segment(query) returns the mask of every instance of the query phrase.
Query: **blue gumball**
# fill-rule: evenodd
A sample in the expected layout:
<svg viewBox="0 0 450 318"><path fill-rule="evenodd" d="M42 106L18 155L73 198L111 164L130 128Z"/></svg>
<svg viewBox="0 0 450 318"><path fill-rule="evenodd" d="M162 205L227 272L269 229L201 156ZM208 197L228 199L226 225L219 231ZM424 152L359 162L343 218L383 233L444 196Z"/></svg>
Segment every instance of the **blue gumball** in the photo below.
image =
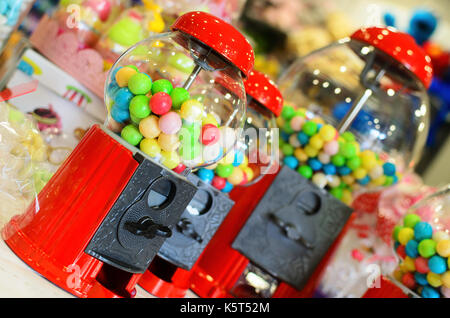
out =
<svg viewBox="0 0 450 318"><path fill-rule="evenodd" d="M225 187L221 190L221 192L226 193L232 192L230 191L232 190L234 186L232 184L227 181L226 182Z"/></svg>
<svg viewBox="0 0 450 318"><path fill-rule="evenodd" d="M283 141L288 142L289 142L289 140L290 134L287 133L283 131L282 132L281 130L280 135Z"/></svg>
<svg viewBox="0 0 450 318"><path fill-rule="evenodd" d="M438 21L435 15L431 12L427 10L419 9L413 15L410 21L408 32L416 41L419 45L423 45L431 36L434 32L437 26Z"/></svg>
<svg viewBox="0 0 450 318"><path fill-rule="evenodd" d="M443 257L436 255L435 255L431 257L428 262L428 266L431 272L438 274L443 274L447 269L447 261Z"/></svg>
<svg viewBox="0 0 450 318"><path fill-rule="evenodd" d="M332 164L326 164L323 166L323 170L326 175L335 175L336 173L336 166L335 166Z"/></svg>
<svg viewBox="0 0 450 318"><path fill-rule="evenodd" d="M349 175L352 171L349 167L345 166L342 166L337 169L338 170L338 174L342 176L344 176Z"/></svg>
<svg viewBox="0 0 450 318"><path fill-rule="evenodd" d="M296 169L299 163L299 161L293 156L286 156L283 160L284 164L287 166L292 169Z"/></svg>
<svg viewBox="0 0 450 318"><path fill-rule="evenodd" d="M116 82L112 82L108 85L107 90L107 95L113 100L115 100L116 95L120 89Z"/></svg>
<svg viewBox="0 0 450 318"><path fill-rule="evenodd" d="M415 258L419 256L418 249L418 242L414 240L409 240L406 245L405 247L405 251L406 255L412 258Z"/></svg>
<svg viewBox="0 0 450 318"><path fill-rule="evenodd" d="M323 165L319 160L315 158L312 158L308 160L308 163L310 167L313 171L318 171L322 169Z"/></svg>
<svg viewBox="0 0 450 318"><path fill-rule="evenodd" d="M120 108L128 110L130 101L134 96L128 88L120 88L117 92L114 99L115 105Z"/></svg>
<svg viewBox="0 0 450 318"><path fill-rule="evenodd" d="M426 222L418 222L414 227L414 236L415 240L419 241L419 242L425 239L431 239L433 231L433 230L430 224Z"/></svg>
<svg viewBox="0 0 450 318"><path fill-rule="evenodd" d="M383 171L386 176L394 176L396 172L396 168L394 164L387 162L383 164Z"/></svg>
<svg viewBox="0 0 450 318"><path fill-rule="evenodd" d="M433 288L429 286L424 286L422 292L422 297L425 298L440 298L440 293Z"/></svg>
<svg viewBox="0 0 450 318"><path fill-rule="evenodd" d="M211 183L214 177L214 171L209 169L201 168L200 168L197 173L197 175L203 182L207 183Z"/></svg>
<svg viewBox="0 0 450 318"><path fill-rule="evenodd" d="M297 137L299 141L302 146L306 145L309 141L309 136L304 133L305 132L302 132L302 131L297 134Z"/></svg>
<svg viewBox="0 0 450 318"><path fill-rule="evenodd" d="M357 179L357 181L360 185L364 185L363 186L368 184L370 182L370 178L367 174L365 177L361 179Z"/></svg>
<svg viewBox="0 0 450 318"><path fill-rule="evenodd" d="M415 272L414 274L414 278L417 284L418 284L422 286L427 286L428 284L427 277L426 279L426 274L418 273L420 272Z"/></svg>
<svg viewBox="0 0 450 318"><path fill-rule="evenodd" d="M113 106L111 109L111 116L113 119L119 123L123 123L128 120L130 119L130 114L128 110L126 109L122 109L118 107L115 106L117 105L113 105Z"/></svg>
<svg viewBox="0 0 450 318"><path fill-rule="evenodd" d="M235 151L235 153L234 160L232 164L234 167L238 167L244 160L244 153L241 151Z"/></svg>

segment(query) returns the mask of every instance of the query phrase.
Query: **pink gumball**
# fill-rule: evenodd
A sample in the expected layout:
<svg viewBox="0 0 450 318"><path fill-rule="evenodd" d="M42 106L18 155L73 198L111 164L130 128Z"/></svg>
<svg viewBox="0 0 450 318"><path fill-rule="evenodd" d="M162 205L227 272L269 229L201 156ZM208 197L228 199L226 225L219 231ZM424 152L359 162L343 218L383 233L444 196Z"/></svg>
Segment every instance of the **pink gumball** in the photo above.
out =
<svg viewBox="0 0 450 318"><path fill-rule="evenodd" d="M95 11L98 15L101 21L105 22L108 18L110 14L111 10L111 2L108 0L87 0L83 2L83 6L88 7L89 7Z"/></svg>
<svg viewBox="0 0 450 318"><path fill-rule="evenodd" d="M168 135L175 134L179 131L182 125L182 122L180 117L177 113L173 112L169 112L160 117L158 124L159 124L159 129L164 133Z"/></svg>
<svg viewBox="0 0 450 318"><path fill-rule="evenodd" d="M170 110L172 106L172 101L171 96L164 92L158 92L151 97L150 102L149 104L152 112L157 115L163 115L170 111Z"/></svg>
<svg viewBox="0 0 450 318"><path fill-rule="evenodd" d="M448 288L444 286L442 286L441 289L441 294L446 298L450 298L450 288Z"/></svg>
<svg viewBox="0 0 450 318"><path fill-rule="evenodd" d="M295 116L291 119L290 124L291 128L295 131L300 131L305 121L305 119L303 117L299 116Z"/></svg>
<svg viewBox="0 0 450 318"><path fill-rule="evenodd" d="M428 259L421 257L417 257L414 262L416 269L416 271L420 273L425 274L429 272L428 261Z"/></svg>
<svg viewBox="0 0 450 318"><path fill-rule="evenodd" d="M324 152L329 155L331 156L337 154L339 150L339 144L335 139L324 144Z"/></svg>

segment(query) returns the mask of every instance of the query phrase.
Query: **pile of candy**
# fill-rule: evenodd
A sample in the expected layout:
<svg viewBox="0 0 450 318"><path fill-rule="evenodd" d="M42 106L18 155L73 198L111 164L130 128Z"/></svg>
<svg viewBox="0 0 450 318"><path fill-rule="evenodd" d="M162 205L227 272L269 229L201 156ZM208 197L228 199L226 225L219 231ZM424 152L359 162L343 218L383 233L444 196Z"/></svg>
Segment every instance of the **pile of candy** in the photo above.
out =
<svg viewBox="0 0 450 318"><path fill-rule="evenodd" d="M437 298L441 297L450 298L450 237L448 233L444 231L434 231L430 223L422 221L420 217L416 214L407 214L403 220L403 226L396 226L393 232L394 245L397 255L401 258L401 262L398 268L394 273L394 277L405 286L416 292L424 298Z"/></svg>
<svg viewBox="0 0 450 318"><path fill-rule="evenodd" d="M174 87L168 79L160 79L153 82L149 75L139 71L137 67L131 65L117 68L112 75L112 80L107 89L107 94L113 102L110 108L110 115L117 122L125 125L121 130L121 137L132 145L138 147L145 153L168 168L180 173L187 167L191 168L216 162L226 154L225 158L229 158L235 154L231 151L236 143L236 135L235 130L227 126L221 126L221 119L213 112L208 113L207 109L198 99L192 98L187 90L182 87Z"/></svg>
<svg viewBox="0 0 450 318"><path fill-rule="evenodd" d="M345 132L340 135L332 125L326 124L322 118L316 116L304 109L295 109L291 106L284 105L281 116L277 119L277 123L281 130L280 135L280 150L284 157L283 161L285 165L296 170L304 177L309 179L319 187L328 189L332 195L349 205L352 201L352 192L362 187L372 187L387 186L397 183L399 175L394 164L387 161L387 158L377 154L370 150L361 151L360 146L352 132Z"/></svg>
<svg viewBox="0 0 450 318"><path fill-rule="evenodd" d="M199 169L197 172L199 178L206 183L209 183L221 192L228 193L237 185L243 185L251 181L254 176L254 171L248 165L248 157L243 152L236 150L221 159L218 164Z"/></svg>

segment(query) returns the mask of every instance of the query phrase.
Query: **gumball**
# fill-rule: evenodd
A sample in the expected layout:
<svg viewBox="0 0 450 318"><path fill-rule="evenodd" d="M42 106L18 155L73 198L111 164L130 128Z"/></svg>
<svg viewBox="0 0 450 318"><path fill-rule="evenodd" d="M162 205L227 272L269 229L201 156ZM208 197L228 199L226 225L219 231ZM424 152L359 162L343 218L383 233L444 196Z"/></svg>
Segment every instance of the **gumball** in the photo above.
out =
<svg viewBox="0 0 450 318"><path fill-rule="evenodd" d="M312 182L318 186L320 188L325 188L326 184L327 186L327 182L328 182L326 177L325 174L319 172L319 173L314 174L312 177Z"/></svg>
<svg viewBox="0 0 450 318"><path fill-rule="evenodd" d="M308 163L309 165L313 171L317 171L321 170L323 165L322 164L320 161L314 158L310 159L309 158Z"/></svg>
<svg viewBox="0 0 450 318"><path fill-rule="evenodd" d="M425 274L429 272L428 261L429 260L423 257L418 257L415 259L415 263L416 271L420 273Z"/></svg>
<svg viewBox="0 0 450 318"><path fill-rule="evenodd" d="M414 230L415 225L421 221L421 218L416 214L409 214L404 217L403 222L405 227L413 228Z"/></svg>
<svg viewBox="0 0 450 318"><path fill-rule="evenodd" d="M232 164L234 161L235 152L233 148L226 153L226 154L219 162L219 163L226 164Z"/></svg>
<svg viewBox="0 0 450 318"><path fill-rule="evenodd" d="M295 116L295 110L292 106L286 105L284 106L283 106L281 114L282 118L286 120L290 120L291 118Z"/></svg>
<svg viewBox="0 0 450 318"><path fill-rule="evenodd" d="M359 157L357 156L352 156L354 157L350 157L346 162L346 164L351 171L355 171L360 167L361 163L361 161Z"/></svg>
<svg viewBox="0 0 450 318"><path fill-rule="evenodd" d="M241 168L246 176L248 181L249 181L253 180L254 176L254 172L251 168L247 166L248 167L241 167Z"/></svg>
<svg viewBox="0 0 450 318"><path fill-rule="evenodd" d="M293 156L287 156L283 159L283 163L290 168L295 170L297 167L299 163L299 161Z"/></svg>
<svg viewBox="0 0 450 318"><path fill-rule="evenodd" d="M198 101L194 99L190 99L182 103L180 111L180 116L185 120L191 122L199 121L202 118L204 109L203 104Z"/></svg>
<svg viewBox="0 0 450 318"><path fill-rule="evenodd" d="M154 82L151 88L152 93L153 95L160 92L163 92L170 95L172 93L173 87L172 83L169 80L165 79L159 79Z"/></svg>
<svg viewBox="0 0 450 318"><path fill-rule="evenodd" d="M137 117L132 114L130 114L130 119L132 123L136 126L138 126L140 122L142 119Z"/></svg>
<svg viewBox="0 0 450 318"><path fill-rule="evenodd" d="M412 229L408 228L404 228L402 229L401 229L398 235L398 240L402 245L406 245L408 241L414 239L414 232Z"/></svg>
<svg viewBox="0 0 450 318"><path fill-rule="evenodd" d="M324 142L320 136L321 135L315 134L317 135L312 136L309 141L309 145L314 148L318 150L319 150L323 147L324 143Z"/></svg>
<svg viewBox="0 0 450 318"><path fill-rule="evenodd" d="M221 148L219 143L216 143L216 144L205 146L203 147L202 154L203 160L207 163L213 161L222 156L222 152L223 152L222 148ZM211 167L209 166L206 168L208 169Z"/></svg>
<svg viewBox="0 0 450 318"><path fill-rule="evenodd" d="M434 273L430 271L430 272L427 273L427 280L429 284L433 287L440 287L442 284L441 276L438 274Z"/></svg>
<svg viewBox="0 0 450 318"><path fill-rule="evenodd" d="M394 270L393 275L394 279L400 282L401 282L402 278L404 274L401 270L401 269L398 268Z"/></svg>
<svg viewBox="0 0 450 318"><path fill-rule="evenodd" d="M281 148L281 150L283 154L283 155L288 156L292 155L294 152L294 147L292 145L288 144L284 144Z"/></svg>
<svg viewBox="0 0 450 318"><path fill-rule="evenodd" d="M334 196L335 197L340 200L341 199L343 194L343 190L339 187L335 187L330 190L330 194Z"/></svg>
<svg viewBox="0 0 450 318"><path fill-rule="evenodd" d="M234 169L233 165L231 164L227 165L219 164L215 170L216 174L221 177L224 178L225 178L229 177L232 173Z"/></svg>
<svg viewBox="0 0 450 318"><path fill-rule="evenodd" d="M190 95L188 91L185 88L181 87L176 87L171 90L170 96L172 100L172 107L175 109L180 109L182 104L186 101L190 99Z"/></svg>
<svg viewBox="0 0 450 318"><path fill-rule="evenodd" d="M295 148L301 147L301 143L300 143L296 134L291 134L288 140L289 144Z"/></svg>
<svg viewBox="0 0 450 318"><path fill-rule="evenodd" d="M369 184L370 181L370 177L366 175L364 178L358 179L357 178L357 182L361 185L364 186L368 184Z"/></svg>
<svg viewBox="0 0 450 318"><path fill-rule="evenodd" d="M333 140L336 134L336 129L331 125L327 124L320 128L319 133L320 136L323 141L326 142Z"/></svg>
<svg viewBox="0 0 450 318"><path fill-rule="evenodd" d="M160 155L161 151L161 149L158 143L155 139L145 138L140 142L140 149L145 153L151 157L157 157Z"/></svg>
<svg viewBox="0 0 450 318"><path fill-rule="evenodd" d="M417 241L413 240L409 240L411 241L408 241L405 247L405 249L406 255L407 255L412 258L415 258L419 256L418 249L418 245Z"/></svg>
<svg viewBox="0 0 450 318"><path fill-rule="evenodd" d="M182 123L180 116L175 112L171 111L161 116L158 122L159 128L163 133L168 134L175 134L181 129Z"/></svg>
<svg viewBox="0 0 450 318"><path fill-rule="evenodd" d="M112 82L108 85L107 90L107 95L113 100L114 100L116 95L120 88L117 84L116 82Z"/></svg>
<svg viewBox="0 0 450 318"><path fill-rule="evenodd" d="M248 183L248 179L246 174L244 170L242 170L243 172L243 178L240 184L238 185L244 185Z"/></svg>
<svg viewBox="0 0 450 318"><path fill-rule="evenodd" d="M347 176L348 175L351 173L351 169L349 167L345 166L342 166L337 169L339 175L343 176Z"/></svg>
<svg viewBox="0 0 450 318"><path fill-rule="evenodd" d="M416 286L416 282L413 274L409 272L407 273L405 273L402 277L402 281L403 285L404 285L409 288L412 289Z"/></svg>
<svg viewBox="0 0 450 318"><path fill-rule="evenodd" d="M337 171L336 167L332 164L327 164L323 166L323 170L326 175L335 175Z"/></svg>
<svg viewBox="0 0 450 318"><path fill-rule="evenodd" d="M150 99L150 108L153 113L159 115L163 115L170 111L170 110L172 106L172 101L169 94L162 92L161 92L154 94Z"/></svg>
<svg viewBox="0 0 450 318"><path fill-rule="evenodd" d="M355 145L349 142L342 144L342 147L340 147L339 152L342 156L346 158L350 158L356 156L356 152L357 153Z"/></svg>
<svg viewBox="0 0 450 318"><path fill-rule="evenodd" d="M431 272L438 274L443 274L447 269L447 263L445 259L440 256L436 255L435 255L431 257L428 262L428 266Z"/></svg>
<svg viewBox="0 0 450 318"><path fill-rule="evenodd" d="M316 134L318 128L316 123L312 121L308 121L304 123L302 127L302 132L303 132L307 135L311 137L312 136L315 134Z"/></svg>
<svg viewBox="0 0 450 318"><path fill-rule="evenodd" d="M334 188L339 186L341 182L340 178L338 176L334 175L329 175L331 176L327 176L328 184L329 187Z"/></svg>
<svg viewBox="0 0 450 318"><path fill-rule="evenodd" d="M202 119L202 126L204 126L208 124L212 125L216 127L218 127L219 126L218 121L215 116L209 113Z"/></svg>
<svg viewBox="0 0 450 318"><path fill-rule="evenodd" d="M416 270L415 265L414 259L408 256L406 256L403 262L404 270L408 272L414 272ZM402 244L401 246L403 246Z"/></svg>
<svg viewBox="0 0 450 318"><path fill-rule="evenodd" d="M125 66L126 67L128 67L133 69L137 72L139 72L139 68L138 70L137 66L130 64Z"/></svg>
<svg viewBox="0 0 450 318"><path fill-rule="evenodd" d="M313 147L308 144L304 149L305 152L310 158L315 157L318 155L318 151L317 149Z"/></svg>
<svg viewBox="0 0 450 318"><path fill-rule="evenodd" d="M337 141L333 140L326 143L325 143L323 148L325 153L326 153L331 156L335 155L338 153L339 149L339 145Z"/></svg>
<svg viewBox="0 0 450 318"><path fill-rule="evenodd" d="M398 225L397 224L394 228L392 235L393 238L396 243L398 242L398 234L403 227Z"/></svg>
<svg viewBox="0 0 450 318"><path fill-rule="evenodd" d="M369 171L369 175L371 179L376 179L381 177L382 175L383 177L383 168L380 166L376 165Z"/></svg>
<svg viewBox="0 0 450 318"><path fill-rule="evenodd" d="M280 116L276 118L276 125L279 127L283 127L285 122L285 121L282 116Z"/></svg>
<svg viewBox="0 0 450 318"><path fill-rule="evenodd" d="M159 128L158 119L158 117L152 115L148 117L141 120L139 124L139 130L144 137L149 139L156 138L160 135L161 131Z"/></svg>
<svg viewBox="0 0 450 318"><path fill-rule="evenodd" d="M230 149L235 146L236 140L236 134L234 130L232 128L228 127L221 127L219 128L220 132L220 137L219 141L221 145L224 149Z"/></svg>
<svg viewBox="0 0 450 318"><path fill-rule="evenodd" d="M294 131L291 126L289 121L287 121L285 122L283 127L281 127L283 131L287 133L288 134L292 134Z"/></svg>
<svg viewBox="0 0 450 318"><path fill-rule="evenodd" d="M436 251L435 249L436 245L436 244L433 240L429 239L425 239L420 242L418 246L418 250L420 255L425 258L428 258L434 255Z"/></svg>
<svg viewBox="0 0 450 318"><path fill-rule="evenodd" d="M418 222L414 227L414 236L417 241L421 241L427 239L431 239L433 230L430 224L426 222Z"/></svg>
<svg viewBox="0 0 450 318"><path fill-rule="evenodd" d="M161 153L161 163L169 169L173 169L179 165L180 161L180 159L176 151L164 151L164 149Z"/></svg>
<svg viewBox="0 0 450 318"><path fill-rule="evenodd" d="M370 150L366 150L362 152L361 153L360 155L362 167L369 171L376 165L377 161L375 154L371 151Z"/></svg>
<svg viewBox="0 0 450 318"><path fill-rule="evenodd" d="M353 196L351 191L347 189L344 189L342 193L341 201L348 205L352 205L351 204L353 200Z"/></svg>
<svg viewBox="0 0 450 318"><path fill-rule="evenodd" d="M440 298L439 292L432 288L433 287L428 286L424 286L422 291L421 296L424 298Z"/></svg>
<svg viewBox="0 0 450 318"><path fill-rule="evenodd" d="M439 241L436 246L436 250L439 255L443 257L450 257L450 240L446 239L443 239Z"/></svg>
<svg viewBox="0 0 450 318"><path fill-rule="evenodd" d="M119 123L123 123L130 119L130 114L128 110L126 109L122 109L113 105L113 106L111 109L111 116L115 121Z"/></svg>
<svg viewBox="0 0 450 318"><path fill-rule="evenodd" d="M184 164L180 163L179 162L178 166L173 169L172 170L177 173L180 174L184 172L186 168L186 166Z"/></svg>
<svg viewBox="0 0 450 318"><path fill-rule="evenodd" d="M309 136L304 133L305 132L299 132L297 135L297 137L301 145L303 146L309 143Z"/></svg>
<svg viewBox="0 0 450 318"><path fill-rule="evenodd" d="M223 193L227 193L231 192L231 190L235 187L232 184L227 181L226 182L225 187L221 190Z"/></svg>
<svg viewBox="0 0 450 318"><path fill-rule="evenodd" d="M355 136L350 132L348 131L341 133L341 137L347 142L351 142L355 141Z"/></svg>
<svg viewBox="0 0 450 318"><path fill-rule="evenodd" d="M303 123L304 125L305 119L306 118L299 116L294 116L290 121L290 125L293 131L297 132L301 130Z"/></svg>
<svg viewBox="0 0 450 318"><path fill-rule="evenodd" d="M232 163L234 167L236 167L240 165L241 165L241 164L244 160L244 156L245 156L243 152L241 151L235 151L235 157L233 163Z"/></svg>
<svg viewBox="0 0 450 318"><path fill-rule="evenodd" d="M244 177L244 175L243 171L239 167L235 167L233 170L232 174L227 178L227 181L231 183L233 185L237 185L241 183Z"/></svg>
<svg viewBox="0 0 450 318"><path fill-rule="evenodd" d="M127 125L122 129L121 133L121 137L126 141L134 146L137 146L140 142L143 137L137 128L133 125Z"/></svg>
<svg viewBox="0 0 450 318"><path fill-rule="evenodd" d="M309 179L311 178L313 174L313 169L312 171L311 167L304 165L303 165L298 168L297 172L307 179Z"/></svg>
<svg viewBox="0 0 450 318"><path fill-rule="evenodd" d="M399 244L396 249L396 252L398 256L402 259L405 259L406 257L405 246Z"/></svg>
<svg viewBox="0 0 450 318"><path fill-rule="evenodd" d="M177 135L173 134L169 134L161 133L158 138L158 143L162 150L169 152L175 151L180 146L180 142Z"/></svg>
<svg viewBox="0 0 450 318"><path fill-rule="evenodd" d="M353 176L357 179L362 179L366 177L367 175L367 171L365 169L360 167L360 168L355 169L353 172Z"/></svg>
<svg viewBox="0 0 450 318"><path fill-rule="evenodd" d="M332 164L336 166L336 167L340 167L344 165L345 164L345 160L344 156L337 154L333 156L332 155L331 160Z"/></svg>
<svg viewBox="0 0 450 318"><path fill-rule="evenodd" d="M294 156L301 162L306 162L308 160L308 156L306 154L303 149L299 148L296 148L294 152Z"/></svg>
<svg viewBox="0 0 450 318"><path fill-rule="evenodd" d="M114 106L118 107L125 110L128 110L130 102L134 96L128 88L122 88L117 91L114 101Z"/></svg>
<svg viewBox="0 0 450 318"><path fill-rule="evenodd" d="M435 232L434 232L432 237L434 241L436 241L438 243L442 240L450 240L450 235L447 233L443 231L437 231Z"/></svg>
<svg viewBox="0 0 450 318"><path fill-rule="evenodd" d="M349 175L344 175L346 176L342 176L341 178L344 183L350 186L351 185L355 182L355 180L353 176Z"/></svg>
<svg viewBox="0 0 450 318"><path fill-rule="evenodd" d="M130 77L128 83L128 87L133 94L138 95L144 95L151 91L152 85L152 81L150 77L146 74L144 73L135 73L134 75Z"/></svg>
<svg viewBox="0 0 450 318"><path fill-rule="evenodd" d="M415 273L414 274L414 278L417 284L424 286L428 285L428 280L427 282L426 274L422 274L422 273L417 272Z"/></svg>
<svg viewBox="0 0 450 318"><path fill-rule="evenodd" d="M383 164L383 170L385 175L390 176L394 176L396 172L396 168L394 164L387 162Z"/></svg>
<svg viewBox="0 0 450 318"><path fill-rule="evenodd" d="M319 161L323 164L327 164L330 163L331 157L323 151L319 153L318 157Z"/></svg>
<svg viewBox="0 0 450 318"><path fill-rule="evenodd" d="M220 137L220 130L215 126L211 124L207 124L202 126L201 139L202 144L206 145L210 145L215 143L219 141Z"/></svg>
<svg viewBox="0 0 450 318"><path fill-rule="evenodd" d="M443 297L446 298L450 298L450 288L445 286L441 286L440 290Z"/></svg>
<svg viewBox="0 0 450 318"><path fill-rule="evenodd" d="M197 175L200 179L206 183L211 183L214 177L214 172L211 170L206 169L204 168L200 168L197 173Z"/></svg>
<svg viewBox="0 0 450 318"><path fill-rule="evenodd" d="M441 279L444 287L445 286L446 288L450 288L450 271L447 271L441 275Z"/></svg>
<svg viewBox="0 0 450 318"><path fill-rule="evenodd" d="M149 105L149 97L148 97L144 95L137 95L131 99L129 107L130 113L132 115L136 118L142 119L148 117L151 113Z"/></svg>
<svg viewBox="0 0 450 318"><path fill-rule="evenodd" d="M118 85L118 86L122 87L126 87L128 84L130 78L137 73L136 69L135 69L128 66L120 68L117 72L116 71L115 78Z"/></svg>

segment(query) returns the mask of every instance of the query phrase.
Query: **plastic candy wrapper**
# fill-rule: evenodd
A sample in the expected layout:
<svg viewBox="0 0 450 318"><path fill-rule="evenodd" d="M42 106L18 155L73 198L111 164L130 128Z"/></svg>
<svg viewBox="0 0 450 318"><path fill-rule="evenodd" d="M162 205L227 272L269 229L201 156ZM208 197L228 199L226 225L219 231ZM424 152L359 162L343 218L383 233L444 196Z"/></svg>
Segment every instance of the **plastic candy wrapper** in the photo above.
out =
<svg viewBox="0 0 450 318"><path fill-rule="evenodd" d="M48 145L31 118L25 115L8 104L4 102L0 104L0 203L0 226L3 226L13 215L22 213L32 200L36 198L39 192L49 180L56 169L69 153L71 149L66 147L55 147Z"/></svg>

